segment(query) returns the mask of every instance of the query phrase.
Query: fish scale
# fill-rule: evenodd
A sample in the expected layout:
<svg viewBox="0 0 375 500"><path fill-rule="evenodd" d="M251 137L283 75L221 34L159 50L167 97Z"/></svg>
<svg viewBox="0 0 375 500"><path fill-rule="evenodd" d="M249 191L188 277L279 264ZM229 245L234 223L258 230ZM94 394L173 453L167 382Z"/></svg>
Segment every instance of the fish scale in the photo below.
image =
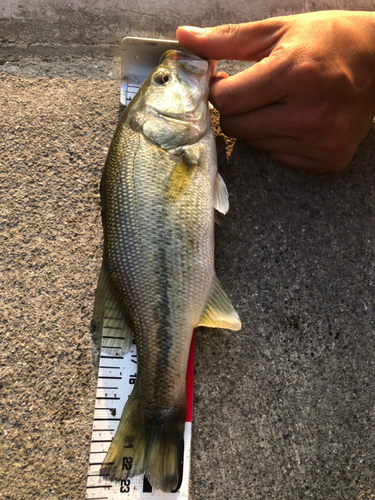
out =
<svg viewBox="0 0 375 500"><path fill-rule="evenodd" d="M123 164L126 180L121 184L122 188L113 209L117 214L117 219L123 221L116 229L121 249L121 258L118 262L109 249L108 262L116 261L114 279L119 288L127 290L124 298L128 309L139 322L135 330L139 359L139 385L143 380L143 376L147 379L158 377L158 396L160 400L164 379L167 386L167 396L169 392L168 383L171 379L180 396L184 391L184 368L194 324L186 308L186 304L192 304L191 309L196 310L198 304L204 304L206 298L199 295L201 288L198 282L212 278L211 261L206 259L205 266L210 272L194 272L192 262L201 263L196 254L194 259L183 235L187 227L192 226L192 238L197 238L201 228L194 219L195 212L207 213L208 203L212 213L213 207L209 197L205 198L194 184L191 188L192 194L188 199L195 208L194 213L183 198L180 203L168 207L165 201L165 192L169 177L179 158L159 152L154 145L141 138L139 142L139 149L130 165ZM132 153L126 155L126 146L132 136L132 131L126 134L126 144L120 146L125 157L133 157ZM155 317L160 330L160 324L165 332L162 340L155 329ZM129 273L129 263L137 260L143 265L137 266ZM184 352L184 357L169 353L174 339L173 351ZM179 364L175 370L167 362L170 357ZM163 377L160 373L159 365L169 368ZM137 284L137 293L135 297L131 292L132 283ZM142 346L147 342L147 353L144 357ZM173 295L176 295L177 305L173 307ZM163 206L161 210L155 212L155 206ZM112 251L115 256L119 254L114 247ZM129 259L125 259L126 253L130 253ZM167 233L169 244L165 244ZM126 250L122 243L126 240ZM151 359L159 360L152 364ZM171 275L175 278L171 284ZM146 330L147 336L141 335ZM168 340L167 332L172 338Z"/></svg>

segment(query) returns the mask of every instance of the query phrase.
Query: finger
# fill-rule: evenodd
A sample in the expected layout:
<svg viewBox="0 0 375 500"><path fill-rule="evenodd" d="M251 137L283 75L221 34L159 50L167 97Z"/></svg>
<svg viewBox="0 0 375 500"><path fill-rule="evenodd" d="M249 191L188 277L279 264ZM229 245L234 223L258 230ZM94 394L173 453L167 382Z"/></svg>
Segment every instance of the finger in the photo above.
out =
<svg viewBox="0 0 375 500"><path fill-rule="evenodd" d="M278 51L277 55L272 55L255 64L249 68L237 74L226 78L221 75L218 77L213 76L211 80L210 95L210 100L220 113L227 115L235 115L250 111L276 102L285 99L290 91L290 87L287 83L287 79L289 72L290 60Z"/></svg>
<svg viewBox="0 0 375 500"><path fill-rule="evenodd" d="M224 59L232 59L246 61L259 60L269 54L275 44L286 30L289 23L287 16L283 18L273 18L261 21L247 23L223 25L209 28L202 28L187 26L179 27L176 32L177 39L182 46L202 56L217 60Z"/></svg>
<svg viewBox="0 0 375 500"><path fill-rule="evenodd" d="M270 152L271 159L277 162L295 169L303 171L312 173L316 172L320 172L319 166L316 161L310 158L300 155L291 154L278 152Z"/></svg>
<svg viewBox="0 0 375 500"><path fill-rule="evenodd" d="M310 162L316 162L317 164L324 163L326 164L328 170L332 170L330 155L328 155L323 151L308 145L305 142L293 137L279 137L275 138L258 140L246 140L247 144L254 149L265 151L269 152L272 158L275 159L273 155L277 155L280 159L283 154L283 158L291 157L292 158L304 158ZM296 166L293 168L297 168L297 164ZM285 160L283 163L286 164Z"/></svg>
<svg viewBox="0 0 375 500"><path fill-rule="evenodd" d="M318 154L316 149L307 147L302 141L296 138L292 137L288 137L277 137L262 139L254 139L250 138L245 141L248 145L254 149L271 152L285 153L298 154L305 156L313 157Z"/></svg>
<svg viewBox="0 0 375 500"><path fill-rule="evenodd" d="M290 154L286 153L274 152L270 152L270 158L277 162L295 169L300 170L311 173L320 173L318 174L333 172L337 172L342 170L347 167L347 163L333 163L328 161L316 159L301 155Z"/></svg>
<svg viewBox="0 0 375 500"><path fill-rule="evenodd" d="M334 155L327 154L323 149L315 148L306 144L305 142L292 137L281 137L272 139L256 140L247 140L246 142L251 148L269 152L272 159L279 162L298 169L307 171L314 170L321 172L325 172L341 170L347 166L344 159L338 158Z"/></svg>
<svg viewBox="0 0 375 500"><path fill-rule="evenodd" d="M237 115L221 115L220 120L222 130L226 136L242 139L246 141L250 138L253 140L258 140L283 137L287 136L291 137L295 137L295 131L288 123L288 116L285 115L285 104L273 104L250 112Z"/></svg>
<svg viewBox="0 0 375 500"><path fill-rule="evenodd" d="M292 135L297 132L285 124L285 115L280 115L273 110L276 106L268 106L266 110L263 109L237 116L220 116L222 131L228 136L242 139L252 148L270 152L271 157L278 162L300 170L317 173L340 171L348 166L354 154L349 151L332 151L324 147L324 143L320 145L320 138L316 136L314 141L309 135L304 139L302 133L300 137Z"/></svg>
<svg viewBox="0 0 375 500"><path fill-rule="evenodd" d="M332 149L324 142L325 134L312 138L310 134L303 134L298 128L297 130L286 123L283 105L274 105L239 116L221 116L221 127L224 133L229 136L243 139L247 144L253 148L269 152L273 155L277 155L277 161L284 163L294 168L299 168L304 170L331 171L338 171L347 167L354 156L354 149L349 147L338 150Z"/></svg>

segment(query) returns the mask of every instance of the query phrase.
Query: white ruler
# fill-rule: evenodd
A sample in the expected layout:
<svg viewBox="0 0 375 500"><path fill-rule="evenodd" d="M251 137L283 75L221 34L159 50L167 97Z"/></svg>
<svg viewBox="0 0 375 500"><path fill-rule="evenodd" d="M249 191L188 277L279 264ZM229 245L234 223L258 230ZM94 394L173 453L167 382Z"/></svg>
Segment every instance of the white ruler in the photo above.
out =
<svg viewBox="0 0 375 500"><path fill-rule="evenodd" d="M190 461L192 416L193 381L194 367L194 337L193 337L187 371L187 414L185 426L184 443L183 475L181 487L177 493L166 493L153 489L144 476L136 476L130 479L119 481L111 481L99 475L99 471L113 437L119 424L123 408L134 386L137 374L137 360L136 345L132 346L130 352L125 355L118 355L115 348L112 356L101 351L98 379L95 410L89 462L86 496L86 500L146 500L150 499L161 500L188 500ZM103 328L103 336L105 336L105 328Z"/></svg>

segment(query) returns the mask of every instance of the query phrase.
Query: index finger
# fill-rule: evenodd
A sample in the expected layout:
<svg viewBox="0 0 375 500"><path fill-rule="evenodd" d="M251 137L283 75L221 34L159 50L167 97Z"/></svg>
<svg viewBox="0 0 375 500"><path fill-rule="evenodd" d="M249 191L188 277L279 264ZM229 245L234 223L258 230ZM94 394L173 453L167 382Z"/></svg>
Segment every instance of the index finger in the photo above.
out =
<svg viewBox="0 0 375 500"><path fill-rule="evenodd" d="M207 28L200 28L188 26L179 27L176 32L176 37L181 45L199 55L207 58L219 60L228 59L246 61L257 61L268 55L277 42L287 30L289 25L288 17L280 17L259 21L237 24L230 24Z"/></svg>
<svg viewBox="0 0 375 500"><path fill-rule="evenodd" d="M286 97L288 93L288 88L285 82L285 78L288 73L287 67L288 61L277 56L271 55L247 69L237 74L225 78L221 77L213 77L211 81L210 100L219 112L226 115L236 115L251 111L273 103L278 102Z"/></svg>

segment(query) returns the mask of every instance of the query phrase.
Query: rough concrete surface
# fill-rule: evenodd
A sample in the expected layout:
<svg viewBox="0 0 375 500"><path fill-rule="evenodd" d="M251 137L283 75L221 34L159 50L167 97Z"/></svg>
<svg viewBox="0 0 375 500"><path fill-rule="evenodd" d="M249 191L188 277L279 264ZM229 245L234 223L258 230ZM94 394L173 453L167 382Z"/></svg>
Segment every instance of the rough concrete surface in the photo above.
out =
<svg viewBox="0 0 375 500"><path fill-rule="evenodd" d="M215 116L220 166L230 194L231 209L216 232L216 263L218 275L241 317L244 327L237 333L201 329L197 332L191 482L191 499L368 500L375 498L375 339L374 335L375 229L375 130L371 130L349 168L340 174L316 176L292 171L274 163L267 157L221 135ZM84 499L96 384L91 354L90 320L100 263L102 238L98 187L106 152L119 117L119 55L107 48L50 48L29 54L3 47L1 52L0 95L1 108L0 205L0 312L0 499Z"/></svg>
<svg viewBox="0 0 375 500"><path fill-rule="evenodd" d="M141 36L161 38L173 38L178 24L205 26L210 26L229 22L236 23L301 12L329 9L341 9L374 10L373 0L237 0L230 2L223 0L188 0L184 2L165 0L96 0L0 0L0 40L11 44L25 42L29 44L42 43L114 44L126 36Z"/></svg>

